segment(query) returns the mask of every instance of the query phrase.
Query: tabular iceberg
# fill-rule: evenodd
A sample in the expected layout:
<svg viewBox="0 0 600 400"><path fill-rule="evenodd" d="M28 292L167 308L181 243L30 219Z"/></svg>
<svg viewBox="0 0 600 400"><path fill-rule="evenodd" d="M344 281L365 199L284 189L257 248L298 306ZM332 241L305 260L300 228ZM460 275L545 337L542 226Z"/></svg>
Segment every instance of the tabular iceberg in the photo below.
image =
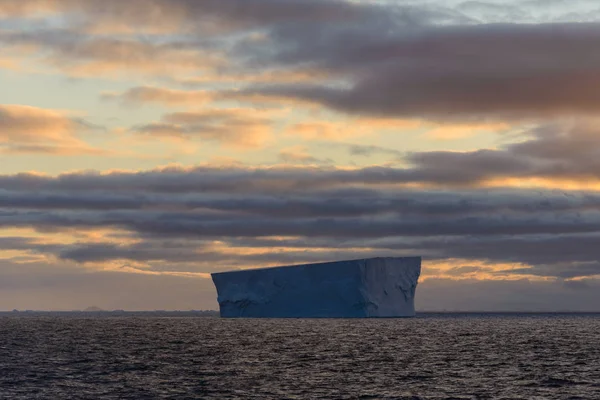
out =
<svg viewBox="0 0 600 400"><path fill-rule="evenodd" d="M376 258L235 271L211 274L217 290L221 316L229 318L237 317L282 318L355 318L378 317L409 317L415 315L414 298L421 267L421 257L382 257Z"/></svg>

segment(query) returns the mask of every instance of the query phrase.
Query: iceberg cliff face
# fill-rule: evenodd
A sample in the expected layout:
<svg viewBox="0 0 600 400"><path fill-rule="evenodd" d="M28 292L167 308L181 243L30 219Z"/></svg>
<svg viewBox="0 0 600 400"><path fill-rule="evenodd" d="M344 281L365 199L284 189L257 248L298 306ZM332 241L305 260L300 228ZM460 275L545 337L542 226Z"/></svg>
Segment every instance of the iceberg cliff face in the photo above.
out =
<svg viewBox="0 0 600 400"><path fill-rule="evenodd" d="M270 268L235 271L211 274L217 290L221 317L297 318L304 317L358 318L373 317L407 317L414 316L414 298L421 267L421 257L387 257Z"/></svg>

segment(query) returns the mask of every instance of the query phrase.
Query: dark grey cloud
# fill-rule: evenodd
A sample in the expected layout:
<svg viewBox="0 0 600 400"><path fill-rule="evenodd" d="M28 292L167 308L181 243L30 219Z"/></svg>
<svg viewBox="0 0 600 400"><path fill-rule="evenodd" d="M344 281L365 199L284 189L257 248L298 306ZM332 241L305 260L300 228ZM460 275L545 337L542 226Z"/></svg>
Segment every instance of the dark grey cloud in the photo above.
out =
<svg viewBox="0 0 600 400"><path fill-rule="evenodd" d="M266 248L284 245L298 250L267 257L226 257L206 249L195 254L164 251L161 256L148 245L127 246L101 245L40 250L65 258L84 262L103 259L133 259L146 262L160 260L183 264L200 255L227 265L240 265L245 263L311 261L318 253L302 254L303 249L327 248L349 257L375 253L369 249L397 254L422 254L430 260L456 259L485 260L491 263L522 263L527 269L508 273L527 272L533 275L567 277L596 275L598 255L596 241L600 224L600 198L595 191L562 191L515 189L477 189L477 183L494 178L525 177L580 179L597 178L598 171L595 130L589 126L570 126L548 125L530 131L528 140L507 145L499 149L468 152L423 152L409 154L408 159L413 165L406 168L369 168L350 170L321 167L222 167L174 168L136 172L117 172L104 174L74 173L53 177L22 174L0 177L0 223L4 227L28 227L48 232L68 228L86 229L112 227L147 240L185 239L199 241L218 240L230 246ZM412 189L396 186L406 183L433 183L449 189L434 188ZM301 237L283 242L268 240L270 236Z"/></svg>
<svg viewBox="0 0 600 400"><path fill-rule="evenodd" d="M582 181L597 180L600 175L600 165L599 136L597 128L592 124L579 123L581 124L565 124L543 125L527 132L529 139L524 141L504 146L497 150L479 150L467 152L450 152L446 151L413 153L407 157L414 165L413 173L425 181L440 183L474 183L496 178L556 178Z"/></svg>
<svg viewBox="0 0 600 400"><path fill-rule="evenodd" d="M123 21L139 23L143 26L161 25L161 23L185 23L187 28L201 29L206 27L215 29L215 21L227 24L220 29L247 29L273 23L296 21L300 22L345 20L358 18L361 14L362 6L343 1L331 0L325 1L310 0L306 1L248 0L211 0L199 2L192 0L134 0L125 3L117 0L110 0L100 3L83 0L73 0L62 3L57 1L57 8L62 11L81 12L90 16L94 15L106 18L116 18Z"/></svg>
<svg viewBox="0 0 600 400"><path fill-rule="evenodd" d="M145 237L143 241L125 244L118 244L114 242L82 242L71 244L48 244L25 237L13 237L9 238L0 238L0 250L26 250L34 254L50 255L64 262L74 262L82 264L109 262L119 262L123 269L131 269L148 272L209 273L218 271L235 269L252 265L293 264L319 262L324 260L353 259L381 256L381 251L376 249L332 249L325 254L314 249L308 249L285 251L272 251L268 248L256 247L252 253L236 252L234 248L213 248L210 240L177 239ZM391 256L405 254L399 251L387 250L386 254Z"/></svg>
<svg viewBox="0 0 600 400"><path fill-rule="evenodd" d="M396 176L406 176L406 171L386 168L350 171L331 168L205 168L179 169L104 174L76 173L55 177L20 174L0 177L0 227L5 228L32 228L46 233L75 229L113 228L140 243L130 244L101 243L79 243L62 246L16 241L11 237L0 243L5 249L28 250L82 263L115 260L130 260L154 264L158 270L169 264L187 269L197 260L200 264L196 272L235 266L319 261L324 255L357 258L385 253L390 255L421 254L428 260L454 259L523 264L525 272L535 275L565 277L597 275L594 263L600 255L596 244L600 234L600 196L594 191L569 192L519 189L412 189L390 186ZM515 154L552 154L552 145L531 146L525 142L510 150ZM257 255L226 251L241 247L263 249ZM209 245L215 240L226 247L216 250ZM288 248L284 251L270 252L271 248Z"/></svg>
<svg viewBox="0 0 600 400"><path fill-rule="evenodd" d="M230 241L232 246L267 248L277 246L296 248L347 249L362 248L373 249L375 253L418 254L422 255L426 261L463 260L477 260L487 262L492 266L499 263L523 264L522 268L496 272L500 276L508 276L516 274L526 274L540 276L570 278L580 276L594 276L600 274L597 262L600 252L596 245L600 237L598 233L546 234L527 235L523 234L497 235L463 235L445 236L432 233L426 237L391 236L375 238L323 237L276 240L265 238L235 238ZM480 266L472 267L462 261L450 261L455 267L446 273L459 276L473 272L483 272L487 269Z"/></svg>
<svg viewBox="0 0 600 400"><path fill-rule="evenodd" d="M240 46L253 41L253 37L276 26L291 25L355 24L367 18L379 21L383 18L392 19L385 7L333 0L324 1L222 0L215 1L165 0L134 0L126 2L109 0L100 3L87 0L58 0L45 2L32 0L27 7L14 0L5 0L0 7L0 16L43 18L44 12L48 13L47 24L17 24L0 33L0 42L8 46L29 46L38 48L43 61L60 70L78 75L110 74L126 72L151 73L169 77L174 71L203 72L217 68L221 72L235 69L245 57L230 49L235 42ZM133 25L135 30L124 34Z"/></svg>
<svg viewBox="0 0 600 400"><path fill-rule="evenodd" d="M42 190L104 191L121 192L203 193L210 192L247 193L259 189L270 193L279 192L300 191L309 188L324 188L337 185L393 183L410 182L410 171L383 167L376 167L353 170L346 170L329 167L291 167L253 168L227 167L199 167L188 169L174 167L137 173L123 172L116 172L101 174L95 172L85 173L62 174L56 178L24 173L11 176L0 176L0 187L7 190L24 188Z"/></svg>
<svg viewBox="0 0 600 400"><path fill-rule="evenodd" d="M241 209L228 212L196 211L192 212L161 210L116 210L103 212L73 211L29 211L13 210L1 211L0 227L36 227L50 229L62 227L108 227L112 226L139 232L184 237L245 236L308 236L312 237L371 238L393 236L417 237L421 236L442 235L446 236L477 235L485 236L518 234L527 235L539 234L584 233L597 232L600 221L600 211L590 211L515 213L509 210L492 215L467 211L463 213L447 216L410 213L400 207L395 211L379 214L324 216L293 215L293 210L287 210L288 217L269 217L266 209L262 215L243 213Z"/></svg>
<svg viewBox="0 0 600 400"><path fill-rule="evenodd" d="M600 35L600 30L597 24L557 24L537 25L497 24L499 25L429 26L414 28L397 28L392 34L374 30L366 32L340 31L324 26L320 31L310 33L324 38L318 41L296 32L278 32L282 50L273 56L273 62L285 65L309 65L327 70L347 81L342 87L331 82L290 86L276 86L248 89L248 93L291 98L319 103L336 110L352 114L401 117L419 117L437 120L459 120L540 118L544 116L594 114L599 109L600 97L591 88L598 84L600 60L592 50Z"/></svg>
<svg viewBox="0 0 600 400"><path fill-rule="evenodd" d="M113 243L90 243L60 246L54 246L55 254L62 259L83 263L125 259L144 262L153 261L168 261L174 263L193 262L205 258L202 254L198 243L192 243L168 241L161 242L144 242L127 245L120 245Z"/></svg>
<svg viewBox="0 0 600 400"><path fill-rule="evenodd" d="M336 249L324 254L322 252L305 250L299 251L272 252L267 249L255 249L264 251L253 254L236 254L230 250L214 251L194 248L194 242L188 242L181 245L179 249L162 245L159 241L154 240L142 244L119 246L107 243L101 244L82 244L74 246L65 246L59 251L53 254L60 259L85 264L85 263L124 260L124 267L128 266L126 260L147 263L151 271L156 272L174 271L179 272L207 273L231 270L250 265L286 265L319 262L343 259L353 259L374 257L382 255L375 250L366 250L360 251L354 250ZM402 254L398 252L388 251L386 255Z"/></svg>
<svg viewBox="0 0 600 400"><path fill-rule="evenodd" d="M45 9L73 18L80 23L82 18L94 18L103 22L107 20L122 23L133 23L142 28L177 27L186 31L195 31L216 33L240 30L262 29L273 25L325 23L349 23L364 22L364 18L391 21L396 20L405 24L417 24L425 22L448 23L470 19L459 12L446 7L431 5L420 7L399 4L394 6L375 3L365 3L335 0L288 0L284 1L272 0L205 0L201 2L193 0L133 0L126 2L115 0L106 0L100 3L87 0L60 0L41 2L37 0L31 0L32 6L26 6L17 0L5 0L0 9L10 15L11 9L16 16L19 12L22 15Z"/></svg>

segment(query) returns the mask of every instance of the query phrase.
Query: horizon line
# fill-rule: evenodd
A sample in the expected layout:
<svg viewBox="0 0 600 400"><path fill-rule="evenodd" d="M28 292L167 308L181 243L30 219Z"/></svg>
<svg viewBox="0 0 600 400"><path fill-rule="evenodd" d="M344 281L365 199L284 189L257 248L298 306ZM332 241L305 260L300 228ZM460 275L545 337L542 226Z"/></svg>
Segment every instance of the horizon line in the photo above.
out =
<svg viewBox="0 0 600 400"><path fill-rule="evenodd" d="M600 314L600 310L595 311L575 310L416 310L417 314L506 314L554 314L558 313L565 314ZM159 309L153 310L126 310L122 309L108 310L38 310L26 309L24 310L14 309L12 310L0 310L0 314L35 313L86 313L90 314L99 313L214 313L219 314L220 310L163 310Z"/></svg>

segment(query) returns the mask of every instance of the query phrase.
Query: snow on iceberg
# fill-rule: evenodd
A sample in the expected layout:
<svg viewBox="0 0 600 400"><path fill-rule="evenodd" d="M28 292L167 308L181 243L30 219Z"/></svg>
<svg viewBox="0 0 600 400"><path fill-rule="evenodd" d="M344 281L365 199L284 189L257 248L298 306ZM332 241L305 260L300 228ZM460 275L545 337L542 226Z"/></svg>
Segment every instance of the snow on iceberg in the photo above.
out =
<svg viewBox="0 0 600 400"><path fill-rule="evenodd" d="M325 318L407 317L415 315L414 298L421 267L421 257L382 257L376 258L279 267L233 271L212 274L212 278L217 290L221 317L304 318L318 317Z"/></svg>

